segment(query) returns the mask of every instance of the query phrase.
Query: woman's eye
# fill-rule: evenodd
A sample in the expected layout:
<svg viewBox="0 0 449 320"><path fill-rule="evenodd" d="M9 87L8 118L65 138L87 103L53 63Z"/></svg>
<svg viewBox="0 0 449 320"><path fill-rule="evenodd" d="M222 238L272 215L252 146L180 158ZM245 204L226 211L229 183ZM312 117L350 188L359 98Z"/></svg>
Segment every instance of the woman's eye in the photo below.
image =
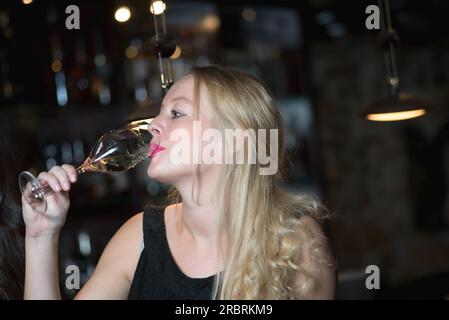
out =
<svg viewBox="0 0 449 320"><path fill-rule="evenodd" d="M177 118L183 115L181 114L183 113L178 112L174 110L171 111L172 117L173 118Z"/></svg>

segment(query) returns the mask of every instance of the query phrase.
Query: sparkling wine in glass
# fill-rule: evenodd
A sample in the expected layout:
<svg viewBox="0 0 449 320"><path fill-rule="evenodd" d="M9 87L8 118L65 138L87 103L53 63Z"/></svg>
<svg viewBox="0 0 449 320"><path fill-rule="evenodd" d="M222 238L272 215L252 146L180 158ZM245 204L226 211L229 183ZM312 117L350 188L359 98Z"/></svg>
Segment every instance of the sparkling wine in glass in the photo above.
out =
<svg viewBox="0 0 449 320"><path fill-rule="evenodd" d="M89 172L96 172L111 173L124 172L132 168L145 159L150 158L157 151L160 146L154 141L153 136L150 131L137 127L133 128L127 128L111 131L103 135L97 142L86 159L76 170L78 174ZM19 183L20 189L24 198L33 209L41 213L45 213L47 206L46 195L54 192L46 182L41 183L34 175L27 171L23 171L19 176Z"/></svg>

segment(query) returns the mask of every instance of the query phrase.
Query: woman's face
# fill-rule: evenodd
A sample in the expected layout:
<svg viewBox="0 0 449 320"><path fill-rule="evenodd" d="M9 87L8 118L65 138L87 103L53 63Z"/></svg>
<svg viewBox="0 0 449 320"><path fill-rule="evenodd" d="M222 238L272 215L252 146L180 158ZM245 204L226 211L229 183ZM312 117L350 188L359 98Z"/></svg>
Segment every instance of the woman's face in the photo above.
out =
<svg viewBox="0 0 449 320"><path fill-rule="evenodd" d="M164 150L158 152L152 157L147 173L150 177L164 183L175 185L183 180L191 180L193 167L192 157L194 141L204 146L208 142L203 142L201 138L203 132L207 129L212 128L216 128L213 111L204 85L201 86L199 101L200 108L199 109L198 120L201 128L196 135L193 134L194 120L193 114L194 106L194 76L188 75L176 82L167 93L163 100L159 115L151 122L150 128L154 136L152 143L158 143ZM169 153L173 150L178 150L183 147L189 154L187 163L180 163L179 158ZM201 163L199 166L200 175L207 174L218 165ZM189 144L190 148L186 145Z"/></svg>

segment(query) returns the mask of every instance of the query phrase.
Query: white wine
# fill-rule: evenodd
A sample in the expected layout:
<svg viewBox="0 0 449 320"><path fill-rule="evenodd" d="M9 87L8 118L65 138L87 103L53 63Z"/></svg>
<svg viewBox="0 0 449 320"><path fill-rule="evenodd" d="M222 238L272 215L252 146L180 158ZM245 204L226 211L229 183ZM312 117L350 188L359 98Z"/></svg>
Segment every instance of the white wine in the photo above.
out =
<svg viewBox="0 0 449 320"><path fill-rule="evenodd" d="M126 171L134 167L141 161L150 157L151 148L149 143L153 139L151 132L144 132L133 130L129 128L125 128L118 130L114 130L104 134L100 138L92 149L88 158L76 170L77 174L81 174L87 172L101 172L105 173L122 172ZM45 214L47 207L47 200L46 195L54 192L46 183L42 183L29 172L23 171L19 176L19 184L21 193L30 206L39 213Z"/></svg>
<svg viewBox="0 0 449 320"><path fill-rule="evenodd" d="M124 155L120 155L96 160L92 161L89 157L82 166L84 171L105 172L123 172L128 170L134 167L140 162L145 159L145 156L132 154L128 154Z"/></svg>

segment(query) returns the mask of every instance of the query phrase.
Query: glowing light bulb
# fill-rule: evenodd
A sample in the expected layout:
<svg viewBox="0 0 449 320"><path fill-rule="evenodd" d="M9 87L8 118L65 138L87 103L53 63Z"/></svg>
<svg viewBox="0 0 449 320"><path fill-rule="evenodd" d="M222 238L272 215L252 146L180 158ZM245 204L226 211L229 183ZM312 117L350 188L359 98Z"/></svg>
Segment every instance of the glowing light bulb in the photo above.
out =
<svg viewBox="0 0 449 320"><path fill-rule="evenodd" d="M131 15L130 9L128 7L124 6L117 9L114 16L116 20L117 21L122 23L127 21L130 19Z"/></svg>

